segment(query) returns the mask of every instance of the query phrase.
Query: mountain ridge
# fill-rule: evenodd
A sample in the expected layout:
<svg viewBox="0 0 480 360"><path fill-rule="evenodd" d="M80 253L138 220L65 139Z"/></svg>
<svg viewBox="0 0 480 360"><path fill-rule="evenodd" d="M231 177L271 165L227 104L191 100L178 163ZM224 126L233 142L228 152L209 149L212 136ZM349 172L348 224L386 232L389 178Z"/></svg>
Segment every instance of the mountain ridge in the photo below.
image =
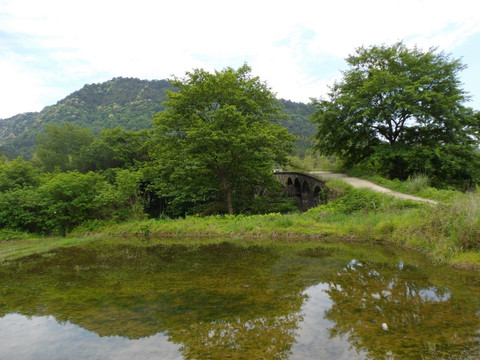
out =
<svg viewBox="0 0 480 360"><path fill-rule="evenodd" d="M90 128L96 133L109 128L120 127L126 130L133 130L137 131L146 128L151 128L153 116L165 108L163 103L166 99L166 91L175 89L167 80L143 80L136 78L117 77L101 83L87 84L60 100L56 104L47 106L38 112L29 112L15 115L5 119L0 119L0 154L3 153L10 157L24 156L26 158L31 158L37 135L42 132L48 123L61 124L68 122L74 123L80 127ZM283 109L290 117L291 121L286 121L282 124L299 138L298 144L303 148L309 143L308 139L314 134L314 126L306 118L313 111L308 105L281 99Z"/></svg>

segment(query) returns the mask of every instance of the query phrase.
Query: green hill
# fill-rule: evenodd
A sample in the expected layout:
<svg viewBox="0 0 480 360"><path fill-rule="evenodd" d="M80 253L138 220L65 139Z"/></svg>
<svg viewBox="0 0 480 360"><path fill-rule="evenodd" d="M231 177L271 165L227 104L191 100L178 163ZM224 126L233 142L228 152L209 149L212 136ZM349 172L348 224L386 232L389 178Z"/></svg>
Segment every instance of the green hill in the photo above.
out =
<svg viewBox="0 0 480 360"><path fill-rule="evenodd" d="M119 77L102 83L86 85L52 106L45 107L41 112L20 114L6 119L0 119L0 152L10 157L23 156L28 159L33 151L38 133L42 132L48 123L62 124L66 122L72 122L81 127L91 128L96 134L103 129L113 128L118 126L126 130L138 130L151 127L152 116L165 108L162 104L166 99L165 90L174 90L167 80L143 80L132 78L123 78ZM315 132L315 126L306 118L313 110L305 104L282 100L284 107L284 112L290 115L290 121L284 121L283 125L298 137L296 153L303 153L311 144L310 138Z"/></svg>
<svg viewBox="0 0 480 360"><path fill-rule="evenodd" d="M0 120L0 145L5 153L11 157L21 155L29 157L36 143L36 135L42 131L47 123L61 124L65 122L72 122L82 127L92 128L96 133L103 129L119 126L127 130L139 130L150 126L152 115L164 109L162 103L165 99L165 89L173 89L167 80L157 80L149 81L130 78L115 78L104 83L87 85L52 106L45 107L41 112L20 114L7 119Z"/></svg>

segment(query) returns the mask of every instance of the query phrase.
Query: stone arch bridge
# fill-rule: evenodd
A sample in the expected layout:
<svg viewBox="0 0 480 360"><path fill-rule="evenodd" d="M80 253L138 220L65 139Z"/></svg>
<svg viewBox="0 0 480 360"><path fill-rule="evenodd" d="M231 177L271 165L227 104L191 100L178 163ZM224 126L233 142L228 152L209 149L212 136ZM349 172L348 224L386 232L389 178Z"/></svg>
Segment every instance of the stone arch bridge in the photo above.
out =
<svg viewBox="0 0 480 360"><path fill-rule="evenodd" d="M327 200L327 189L325 182L311 175L298 172L291 172L275 171L274 174L284 187L286 191L294 197L300 210L302 212L326 202Z"/></svg>

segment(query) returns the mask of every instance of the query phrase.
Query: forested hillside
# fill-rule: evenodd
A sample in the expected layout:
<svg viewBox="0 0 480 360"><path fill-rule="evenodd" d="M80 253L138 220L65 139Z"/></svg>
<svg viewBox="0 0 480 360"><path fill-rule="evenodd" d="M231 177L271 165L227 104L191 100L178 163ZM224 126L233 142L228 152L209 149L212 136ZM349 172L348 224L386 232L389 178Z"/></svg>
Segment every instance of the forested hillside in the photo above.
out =
<svg viewBox="0 0 480 360"><path fill-rule="evenodd" d="M44 108L41 112L21 114L8 119L0 120L0 147L11 157L22 155L29 157L36 143L37 134L43 131L47 123L62 124L67 122L91 129L96 133L104 129L120 127L126 130L138 130L150 127L153 115L163 109L162 103L165 99L165 89L172 89L167 80L158 80L148 81L130 78L115 78L104 83L87 85L60 101L55 105Z"/></svg>
<svg viewBox="0 0 480 360"><path fill-rule="evenodd" d="M302 157L308 149L309 149L314 145L313 138L317 130L316 124L309 120L309 116L314 112L314 108L306 104L294 102L282 99L283 107L283 112L290 116L288 120L282 122L282 125L286 127L297 138L295 146L295 155Z"/></svg>
<svg viewBox="0 0 480 360"><path fill-rule="evenodd" d="M20 114L7 119L0 119L0 151L12 158L21 155L28 159L31 155L36 144L37 135L44 131L46 124L51 123L56 124L73 123L80 127L85 127L91 129L97 134L103 129L119 127L125 130L138 130L152 127L152 116L164 109L162 103L166 100L165 91L173 89L167 80L143 80L132 78L116 78L103 83L86 85L81 89L68 96L54 105L44 108L41 112ZM312 145L309 139L315 133L315 126L306 118L314 111L305 104L282 100L285 113L289 114L291 119L281 123L298 138L296 152L301 154Z"/></svg>

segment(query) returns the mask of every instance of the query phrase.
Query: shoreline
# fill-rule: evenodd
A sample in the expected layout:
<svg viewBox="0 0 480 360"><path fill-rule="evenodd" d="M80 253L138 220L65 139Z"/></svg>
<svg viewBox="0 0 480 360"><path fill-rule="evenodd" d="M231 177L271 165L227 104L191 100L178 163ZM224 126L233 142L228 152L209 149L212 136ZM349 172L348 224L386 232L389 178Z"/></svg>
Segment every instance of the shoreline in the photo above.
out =
<svg viewBox="0 0 480 360"><path fill-rule="evenodd" d="M134 232L108 233L96 232L71 235L66 237L40 237L36 238L4 240L0 241L0 264L18 260L33 255L40 256L45 253L61 248L68 247L83 246L90 243L104 241L110 244L151 246L161 244L165 245L182 244L188 246L216 244L222 242L233 242L249 246L254 245L267 245L278 246L287 245L296 247L300 250L305 248L320 247L327 245L339 246L346 245L362 245L371 244L395 247L425 255L431 263L452 267L456 269L480 272L480 264L478 260L480 252L475 251L452 254L450 258L440 261L428 250L402 243L385 239L366 239L354 234L346 234L342 236L334 234L267 233L257 233L253 234L237 233L224 234L218 233L201 233L197 232L177 234L170 232L153 232L146 235Z"/></svg>

